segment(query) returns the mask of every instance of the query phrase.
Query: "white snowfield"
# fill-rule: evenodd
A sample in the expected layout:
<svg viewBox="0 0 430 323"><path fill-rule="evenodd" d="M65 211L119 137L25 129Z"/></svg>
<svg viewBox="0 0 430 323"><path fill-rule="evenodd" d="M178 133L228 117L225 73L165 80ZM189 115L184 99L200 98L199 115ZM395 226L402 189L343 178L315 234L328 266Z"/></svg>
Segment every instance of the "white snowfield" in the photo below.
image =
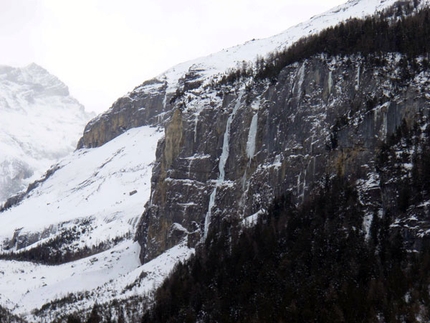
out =
<svg viewBox="0 0 430 323"><path fill-rule="evenodd" d="M82 149L77 151L65 158L54 167L60 167L47 180L30 192L29 196L20 204L0 214L0 242L11 238L16 230L20 229L20 234L40 232L49 229L54 235L62 226L71 225L88 219L94 229L83 243L87 245L97 244L95 240L103 241L124 235L129 232L142 213L144 204L148 200L150 192L150 181L157 142L164 134L158 128L142 127L130 130L101 147L94 149Z"/></svg>
<svg viewBox="0 0 430 323"><path fill-rule="evenodd" d="M137 242L127 240L113 248L89 258L57 266L38 265L30 262L0 261L0 303L11 310L16 314L23 316L30 322L39 322L38 318L32 315L33 309L39 309L48 302L65 297L72 293L88 295L80 301L76 301L61 309L59 315L82 309L91 309L94 303L102 304L114 299L120 300L136 296L141 296L151 292L160 285L178 262L188 259L193 254L193 249L189 249L184 243L177 245L153 260L141 266L139 259L140 248ZM53 313L53 318L57 314Z"/></svg>
<svg viewBox="0 0 430 323"><path fill-rule="evenodd" d="M22 203L0 214L0 252L17 251L14 237L15 232L22 236L31 233L38 241L31 245L27 249L55 238L65 231L75 228L79 231L78 239L67 246L75 250L96 246L100 243L122 238L121 242L111 246L108 250L83 259L56 266L41 265L28 262L0 261L0 304L36 323L39 319L32 316L31 311L51 301L65 297L70 293L88 293L88 298L73 303L65 312L83 310L93 307L91 300L99 303L143 294L151 291L159 285L177 262L187 259L194 251L182 243L142 266L139 261L139 245L132 241L136 228L136 224L143 212L145 203L150 200L151 178L157 141L165 135L160 129L144 127L129 130L101 147L76 151L59 162L58 169L49 178L34 189ZM210 78L244 61L253 60L259 55L264 57L267 53L287 47L304 36L317 33L323 29L350 18L368 16L393 4L398 0L352 0L271 38L250 41L242 45L227 49L215 54L178 65L156 78L167 81L169 87L168 92L175 92L179 80L190 70L198 70L201 77L209 83ZM255 135L254 130L248 135L247 156L253 158ZM49 131L40 135L49 147L58 139ZM156 91L159 85L149 84L136 87L135 91ZM53 127L67 127L55 118L47 122ZM223 181L224 159L219 164L220 174L218 181ZM224 157L228 155L228 131L225 135L227 142L223 147ZM244 224L251 225L259 214L247 218ZM258 108L252 121L254 128L258 127ZM209 227L211 214L209 210L205 227ZM0 130L0 144L4 140ZM54 115L58 112L50 111Z"/></svg>
<svg viewBox="0 0 430 323"><path fill-rule="evenodd" d="M61 161L58 165L59 169L36 189L20 204L0 214L0 241L3 248L13 236L16 229L20 229L20 234L48 231L47 237L35 243L35 245L48 241L57 235L63 227L70 228L79 223L86 223L85 230L73 244L73 248L91 247L101 242L108 241L118 237L127 237L123 241L106 251L90 257L58 266L50 266L35 264L30 262L0 261L0 303L18 314L28 313L55 299L65 297L70 293L92 291L94 301L101 302L113 298L127 286L138 280L142 271L146 272L144 280L149 282L128 291L120 296L125 297L137 294L141 295L159 284L177 261L187 258L194 251L182 244L142 267L139 260L139 245L132 241L136 224L144 209L144 204L149 198L152 169L157 143L164 133L158 128L142 127L130 130L100 148L79 150ZM87 298L85 307L93 305ZM35 246L30 244L25 250Z"/></svg>
<svg viewBox="0 0 430 323"><path fill-rule="evenodd" d="M110 279L115 279L132 271L140 266L138 258L138 244L127 241L108 251L93 257L62 265L56 266L52 266L36 265L30 262L4 261L0 262L1 288L2 295L7 295L10 301L16 305L15 312L20 313L34 309L39 308L44 304L56 298L60 298L65 296L69 293L89 291L109 282Z"/></svg>

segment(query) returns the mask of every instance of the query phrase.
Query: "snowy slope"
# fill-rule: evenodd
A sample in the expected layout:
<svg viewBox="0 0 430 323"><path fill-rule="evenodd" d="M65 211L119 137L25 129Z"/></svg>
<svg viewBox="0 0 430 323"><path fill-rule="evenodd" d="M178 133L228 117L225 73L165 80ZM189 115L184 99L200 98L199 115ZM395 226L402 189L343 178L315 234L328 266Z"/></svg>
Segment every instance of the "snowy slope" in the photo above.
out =
<svg viewBox="0 0 430 323"><path fill-rule="evenodd" d="M0 299L3 306L12 310L15 314L23 316L31 322L38 322L42 319L31 314L32 310L39 309L45 304L55 300L75 295L74 301L57 311L50 312L49 316L54 317L78 310L89 310L95 302L101 304L115 299L120 300L151 292L162 283L177 262L189 258L194 250L187 248L185 243L177 245L149 263L141 266L139 260L139 246L137 242L128 240L113 248L88 259L84 259L58 266L50 266L38 265L30 262L0 261L0 290L1 294Z"/></svg>
<svg viewBox="0 0 430 323"><path fill-rule="evenodd" d="M349 0L345 4L337 6L326 12L315 16L309 20L292 27L277 35L263 39L254 39L242 44L222 50L216 53L178 64L150 80L146 81L122 97L133 102L140 95L156 96L165 92L163 103L165 109L168 102L181 86L181 81L189 73L193 74L193 82L202 82L202 88L221 77L231 69L235 69L244 62L254 62L257 57L266 57L269 53L284 50L300 39L307 36L317 34L328 27L333 26L352 18L365 18L392 6L399 0ZM115 102L109 110L90 121L87 127L97 123L100 119L109 118L110 113L115 112ZM430 0L421 0L421 7L428 5ZM162 119L166 114L166 110L157 116ZM118 98L119 108L121 107L122 98Z"/></svg>
<svg viewBox="0 0 430 323"><path fill-rule="evenodd" d="M58 79L36 64L31 64L23 68L17 68L6 66L0 66L0 186L0 203L13 194L23 189L32 181L39 178L55 161L73 151L85 124L92 116L84 111L84 107L75 99L69 95L67 86Z"/></svg>
<svg viewBox="0 0 430 323"><path fill-rule="evenodd" d="M303 37L317 33L329 27L351 18L362 18L372 15L389 7L399 0L350 0L344 4L336 7L322 14L314 16L309 20L292 27L285 31L279 34L269 38L252 40L240 45L235 46L210 55L186 62L177 65L156 77L156 79L168 82L168 92L171 93L176 91L178 80L191 70L198 71L201 79L209 80L213 76L224 72L231 68L235 68L243 61L253 61L259 56L264 56L271 52L284 49ZM135 91L153 91L158 89L152 89L153 85L135 88ZM427 0L423 0L422 5L429 2Z"/></svg>
<svg viewBox="0 0 430 323"><path fill-rule="evenodd" d="M143 127L130 130L107 144L96 149L84 149L77 151L60 161L56 166L57 170L45 181L31 192L29 196L20 204L0 214L0 239L3 243L0 250L7 248L12 250L19 249L18 245L9 243L17 229L21 236L40 233L39 244L57 234L64 228L72 227L84 221L87 228L91 225L94 230L82 234L81 239L75 243L75 247L91 246L98 242L93 240L104 241L123 236L130 232L134 224L142 212L143 206L148 199L150 191L151 165L155 158L156 145L162 133L155 128Z"/></svg>
<svg viewBox="0 0 430 323"><path fill-rule="evenodd" d="M64 159L56 166L57 170L47 180L42 183L20 204L0 214L0 239L2 252L24 252L38 245L48 243L66 231L75 232L77 227L79 233L74 241L69 241L66 247L74 252L78 252L86 247L91 248L102 243L108 244L108 249L85 258L56 266L43 265L30 262L0 261L0 301L2 305L11 309L17 314L25 314L53 300L75 293L92 292L79 304L84 308L91 306L95 301L100 302L117 297L125 298L151 290L160 283L178 260L188 257L193 252L182 243L145 266L140 266L139 257L139 244L132 241L136 222L143 212L143 207L150 195L150 181L157 142L163 136L163 132L156 128L140 127L129 131L101 147L93 149L77 151ZM31 236L35 241L24 248L16 250L20 236L28 243ZM119 292L137 281L144 282L132 288L127 288L123 294Z"/></svg>

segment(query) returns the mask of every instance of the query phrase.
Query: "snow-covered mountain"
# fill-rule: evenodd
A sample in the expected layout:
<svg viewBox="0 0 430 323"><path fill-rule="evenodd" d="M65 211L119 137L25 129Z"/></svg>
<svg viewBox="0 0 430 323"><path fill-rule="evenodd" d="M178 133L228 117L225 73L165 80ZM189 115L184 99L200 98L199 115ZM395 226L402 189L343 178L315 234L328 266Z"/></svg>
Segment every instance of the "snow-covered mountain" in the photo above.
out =
<svg viewBox="0 0 430 323"><path fill-rule="evenodd" d="M398 76L399 56L394 54L386 58L388 64L371 70L361 55L345 58L320 56L286 67L276 84L261 82L221 86L216 83L225 72L241 63L289 46L301 38L353 17L361 18L394 5L396 0L352 0L340 6L271 38L251 41L206 57L180 64L139 86L113 104L110 110L89 122L76 152L64 158L49 171L45 179L35 184L29 192L0 214L0 305L32 322L63 320L71 313L86 317L95 303L106 306L115 320L125 309L125 303L138 299L128 317L131 321L139 320L139 310L152 301L152 293L178 261L185 260L216 225L216 220L225 217L249 224L261 214L277 194L288 188L300 200L304 200L315 178L321 178L323 171L335 166L347 173L353 155L365 159L378 140L394 130L399 122L401 94L408 98L411 92L424 92L428 75L424 73L415 79L408 92L393 92L392 111L386 101L363 112L357 102L358 110L350 111L351 98L367 100L371 87L378 86L378 97L389 97ZM334 124L346 116L352 125L332 132ZM345 152L326 145L332 140L345 145ZM349 147L364 138L368 140L369 146ZM407 113L415 113L415 106L427 98L423 94ZM61 88L55 87L54 93L62 92ZM396 119L388 126L388 118Z"/></svg>
<svg viewBox="0 0 430 323"><path fill-rule="evenodd" d="M363 18L374 14L394 5L399 0L349 0L343 5L339 5L324 13L314 16L309 20L292 27L272 37L251 40L243 44L222 50L216 53L179 64L138 86L132 91L117 100L109 110L90 121L87 125L79 146L94 147L102 144L121 133L124 129L146 124L160 124L165 119L170 117L169 112L171 108L169 101L183 91L185 87L206 86L216 81L231 69L242 66L242 62L254 62L257 57L264 57L270 53L282 50L304 37L317 34L324 29L352 18ZM419 6L421 8L427 5L429 0L421 0ZM112 115L118 115L115 120Z"/></svg>
<svg viewBox="0 0 430 323"><path fill-rule="evenodd" d="M92 117L77 100L70 96L67 86L56 77L50 74L43 68L34 63L22 68L0 66L0 204L9 197L25 188L28 184L37 179L55 162L60 158L65 156L74 150L84 125Z"/></svg>
<svg viewBox="0 0 430 323"><path fill-rule="evenodd" d="M29 194L25 201L11 209L2 213L0 235L2 254L7 255L15 251L14 258L22 261L0 261L0 293L3 306L20 315L26 315L29 320L37 322L43 318L49 321L65 311L73 311L77 308L87 309L97 302L101 303L114 299L120 300L147 293L159 284L177 261L188 257L192 250L181 244L150 264L141 267L139 259L139 244L132 240L136 224L141 214L144 203L149 198L151 170L157 143L164 133L157 128L141 127L127 132L98 149L82 149L65 158L55 166L56 171ZM80 300L73 303L70 308L49 308L32 317L31 312L56 299L66 299L72 295L80 296Z"/></svg>
<svg viewBox="0 0 430 323"><path fill-rule="evenodd" d="M349 0L345 4L337 6L327 12L314 16L309 20L292 27L287 30L269 38L251 40L243 44L228 48L208 56L185 62L174 67L155 78L161 80L166 80L169 86L167 92L175 92L178 86L178 81L182 78L191 70L195 70L200 72L201 78L209 81L211 76L226 72L230 68L235 68L241 65L243 61L249 61L253 62L258 56L265 56L269 53L284 49L300 39L307 36L318 33L328 27L334 26L343 21L353 18L363 18L389 7L399 1L397 0ZM427 0L420 2L423 7Z"/></svg>

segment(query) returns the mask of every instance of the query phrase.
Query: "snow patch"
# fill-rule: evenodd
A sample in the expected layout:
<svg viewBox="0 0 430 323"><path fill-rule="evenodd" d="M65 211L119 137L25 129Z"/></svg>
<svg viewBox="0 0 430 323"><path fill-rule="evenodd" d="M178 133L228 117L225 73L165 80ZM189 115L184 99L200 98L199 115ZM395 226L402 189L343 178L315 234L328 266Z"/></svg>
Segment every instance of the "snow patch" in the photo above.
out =
<svg viewBox="0 0 430 323"><path fill-rule="evenodd" d="M247 217L242 220L242 225L245 227L249 228L255 226L258 222L259 216L265 213L265 211L263 210L259 210L259 211Z"/></svg>

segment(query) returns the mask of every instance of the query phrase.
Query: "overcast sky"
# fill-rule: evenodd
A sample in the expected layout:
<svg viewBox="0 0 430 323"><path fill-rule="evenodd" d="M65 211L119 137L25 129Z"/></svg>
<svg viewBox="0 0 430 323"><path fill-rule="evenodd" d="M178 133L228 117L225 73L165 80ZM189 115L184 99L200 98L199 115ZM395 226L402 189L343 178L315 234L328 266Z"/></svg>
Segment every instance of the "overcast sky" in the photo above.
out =
<svg viewBox="0 0 430 323"><path fill-rule="evenodd" d="M272 36L333 7L346 2L345 0L153 0L0 0L0 65L24 66L34 62L40 65L69 85L70 93L90 111L101 112L109 108L114 101L144 81L161 73L176 64L221 50L253 39Z"/></svg>

